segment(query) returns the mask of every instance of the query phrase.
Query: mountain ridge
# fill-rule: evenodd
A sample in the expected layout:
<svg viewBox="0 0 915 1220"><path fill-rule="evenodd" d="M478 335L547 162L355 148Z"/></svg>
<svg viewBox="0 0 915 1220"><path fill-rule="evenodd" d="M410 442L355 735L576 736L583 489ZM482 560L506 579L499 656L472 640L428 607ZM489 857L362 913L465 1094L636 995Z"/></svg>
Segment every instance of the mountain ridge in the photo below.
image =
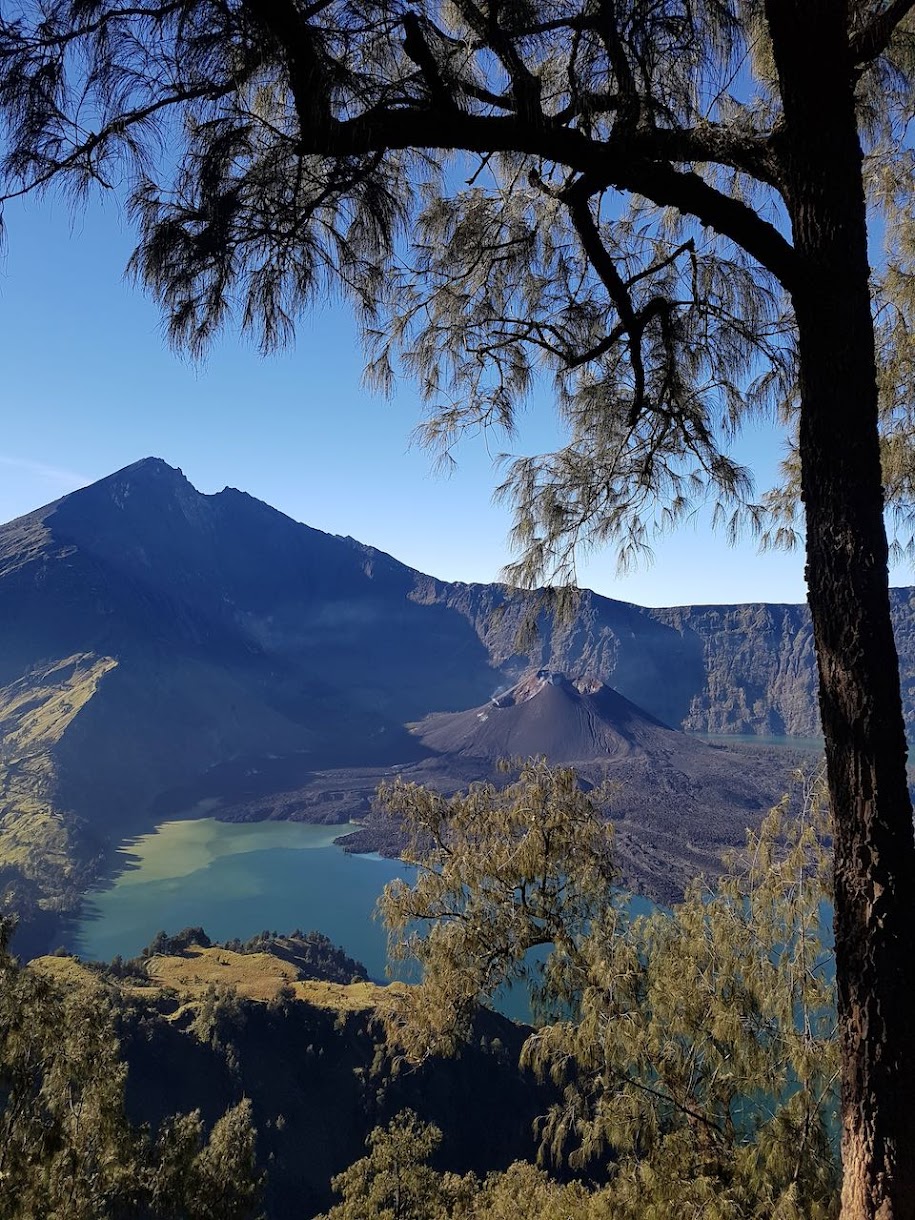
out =
<svg viewBox="0 0 915 1220"><path fill-rule="evenodd" d="M146 458L0 527L0 619L5 629L0 658L0 714L37 698L41 722L26 717L0 756L0 895L34 917L73 910L88 877L108 868L116 841L145 829L181 795L223 781L231 799L251 796L239 777L252 769L244 760L282 756L282 791L295 792L308 776L338 768L380 768L427 758L431 749L404 727L432 713L459 713L477 707L533 669L557 670L583 682L603 682L660 722L695 732L813 735L817 732L816 683L810 620L804 607L759 604L649 609L582 590L571 615L559 619L538 596L501 585L443 581L412 569L381 549L308 527L234 487L206 496L162 459ZM907 719L915 721L915 590L896 590L894 602ZM347 802L322 799L302 807L317 820L345 820ZM47 862L73 849L73 865L54 892ZM270 791L259 791L258 816L287 816L295 802L277 799L270 813ZM534 643L519 646L521 629L534 619ZM68 702L73 714L50 714Z"/></svg>

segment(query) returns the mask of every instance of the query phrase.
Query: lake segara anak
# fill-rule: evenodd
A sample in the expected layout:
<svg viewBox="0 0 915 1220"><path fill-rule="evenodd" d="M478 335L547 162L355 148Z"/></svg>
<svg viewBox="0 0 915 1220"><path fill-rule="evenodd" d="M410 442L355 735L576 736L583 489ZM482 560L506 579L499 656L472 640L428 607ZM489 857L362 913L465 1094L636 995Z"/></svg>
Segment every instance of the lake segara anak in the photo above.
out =
<svg viewBox="0 0 915 1220"><path fill-rule="evenodd" d="M320 932L365 966L375 981L386 982L386 933L374 914L376 902L385 884L398 877L412 883L415 870L398 860L345 852L333 841L356 827L352 824L321 825L278 820L238 823L197 816L163 822L154 832L125 842L119 850L125 866L109 888L89 892L65 946L90 960L109 960L116 955L135 957L161 930L171 935L188 926L202 926L211 940L247 939L265 930L287 933L295 929ZM782 745L818 754L822 739L757 738L745 740L761 745ZM189 812L195 814L211 811L220 802L206 799Z"/></svg>
<svg viewBox="0 0 915 1220"><path fill-rule="evenodd" d="M398 876L411 881L414 871L400 861L343 852L332 840L354 828L350 824L330 826L278 821L230 823L208 818L164 822L154 832L131 841L121 848L127 866L108 889L90 892L67 945L82 956L97 960L136 956L161 929L172 935L187 926L202 926L212 940L247 939L263 930L321 932L365 965L372 979L385 982L386 938L383 926L373 916L375 903L385 884Z"/></svg>

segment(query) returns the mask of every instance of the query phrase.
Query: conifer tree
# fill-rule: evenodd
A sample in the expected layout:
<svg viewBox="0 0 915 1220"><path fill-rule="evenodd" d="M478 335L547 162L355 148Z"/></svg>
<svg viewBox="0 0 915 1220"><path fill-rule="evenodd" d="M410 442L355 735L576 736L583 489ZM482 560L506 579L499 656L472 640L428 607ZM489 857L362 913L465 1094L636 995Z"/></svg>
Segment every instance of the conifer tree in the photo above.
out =
<svg viewBox="0 0 915 1220"><path fill-rule="evenodd" d="M368 1153L333 1180L334 1190L343 1195L343 1201L326 1215L327 1220L438 1220L442 1200L440 1178L426 1163L441 1143L441 1131L432 1125L422 1123L414 1112L405 1109L384 1128L376 1128L367 1139Z"/></svg>
<svg viewBox="0 0 915 1220"><path fill-rule="evenodd" d="M417 957L423 968L422 985L392 993L386 1019L392 1039L410 1061L454 1049L467 1034L474 1003L494 996L506 980L533 985L541 1022L525 1044L521 1061L561 1089L541 1128L541 1152L546 1166L608 1175L609 1185L592 1196L582 1215L627 1220L689 1216L701 1220L833 1220L839 1208L839 1178L836 1151L839 1070L832 952L821 927L830 873L820 789L805 784L797 811L785 802L772 812L712 888L698 880L675 908L635 917L624 892L607 892L612 876L612 831L593 799L578 788L573 771L529 763L502 792L483 785L449 798L399 780L385 792L391 807L404 817L412 841L405 857L417 865L416 881L389 883L380 904L397 955ZM372 1158L344 1180L353 1208L367 1205ZM471 1208L452 1190L449 1216L489 1216L476 1194ZM445 1207L445 1182L427 1181L428 1197ZM548 947L547 956L531 960L530 949ZM558 1202L547 1189L544 1216Z"/></svg>

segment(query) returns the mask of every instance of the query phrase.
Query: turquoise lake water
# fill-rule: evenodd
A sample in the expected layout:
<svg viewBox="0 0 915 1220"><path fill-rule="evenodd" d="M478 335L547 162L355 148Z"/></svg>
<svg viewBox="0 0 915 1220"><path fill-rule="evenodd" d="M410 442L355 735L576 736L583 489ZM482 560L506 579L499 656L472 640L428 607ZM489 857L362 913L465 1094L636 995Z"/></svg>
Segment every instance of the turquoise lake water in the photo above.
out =
<svg viewBox="0 0 915 1220"><path fill-rule="evenodd" d="M396 877L412 881L415 871L402 863L371 855L347 854L332 841L352 828L348 825L320 826L291 822L223 823L209 817L165 822L154 831L122 846L125 868L109 889L88 893L83 916L67 939L66 947L91 960L134 957L162 930L171 935L188 926L202 926L212 940L247 939L263 930L321 932L366 966L371 979L388 982L386 933L374 914L375 903L385 884ZM506 1016L526 1021L532 1017L526 986L500 989L493 1005ZM633 914L647 914L653 905L645 898L630 899ZM398 965L398 977L411 978L410 965ZM545 952L534 950L530 961L542 960Z"/></svg>
<svg viewBox="0 0 915 1220"><path fill-rule="evenodd" d="M229 823L198 815L210 812L219 802L203 801L191 813L199 816L164 822L154 832L123 844L124 869L109 888L87 894L83 915L66 939L67 947L94 961L136 956L161 929L172 934L187 926L202 926L213 940L246 939L262 931L320 931L365 965L371 977L384 982L387 960L385 931L373 915L376 901L385 884L396 877L412 880L413 871L398 861L344 853L332 840L351 829L350 825L322 826L290 822ZM811 749L822 748L820 739L721 737L705 738L718 742L749 740L758 745L783 745ZM636 898L633 906L640 913L651 905Z"/></svg>
<svg viewBox="0 0 915 1220"><path fill-rule="evenodd" d="M373 917L375 902L385 884L396 877L411 878L413 871L399 861L345 853L332 842L350 826L317 826L293 822L221 823L212 818L170 821L121 848L127 866L110 888L87 895L85 912L68 939L68 947L93 960L135 956L161 929L171 934L187 926L202 926L213 940L246 939L263 930L321 932L365 965L371 977L384 982L387 956L385 931Z"/></svg>

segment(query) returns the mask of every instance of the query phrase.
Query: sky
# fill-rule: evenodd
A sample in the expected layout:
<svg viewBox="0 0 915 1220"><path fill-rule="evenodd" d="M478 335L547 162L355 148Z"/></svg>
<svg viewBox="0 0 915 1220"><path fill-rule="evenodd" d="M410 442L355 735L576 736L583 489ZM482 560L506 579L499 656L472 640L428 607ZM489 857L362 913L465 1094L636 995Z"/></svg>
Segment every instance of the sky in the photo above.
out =
<svg viewBox="0 0 915 1220"><path fill-rule="evenodd" d="M6 242L0 258L0 521L9 520L146 456L162 457L206 494L234 485L310 526L370 543L417 569L448 580L493 582L511 556L507 541L511 511L491 500L499 475L495 460L509 445L503 436L469 438L457 451L457 467L448 476L436 472L431 455L410 442L423 413L419 397L409 380L401 380L392 400L371 393L362 386L362 352L354 321L345 307L328 301L303 319L293 349L266 358L229 331L199 364L169 349L155 304L123 276L134 238L113 200L95 203L74 217L63 202L17 201L6 208ZM580 583L610 597L651 606L755 601L800 602L806 598L801 554L759 554L751 540L732 548L701 516L655 546L654 562L620 577L612 553L596 553L578 566ZM536 393L509 448L516 454L543 451L556 439L555 415L548 388ZM781 443L770 426L760 426L743 436L734 454L755 470L760 488L768 486L776 470ZM908 568L892 573L893 584L915 583Z"/></svg>

